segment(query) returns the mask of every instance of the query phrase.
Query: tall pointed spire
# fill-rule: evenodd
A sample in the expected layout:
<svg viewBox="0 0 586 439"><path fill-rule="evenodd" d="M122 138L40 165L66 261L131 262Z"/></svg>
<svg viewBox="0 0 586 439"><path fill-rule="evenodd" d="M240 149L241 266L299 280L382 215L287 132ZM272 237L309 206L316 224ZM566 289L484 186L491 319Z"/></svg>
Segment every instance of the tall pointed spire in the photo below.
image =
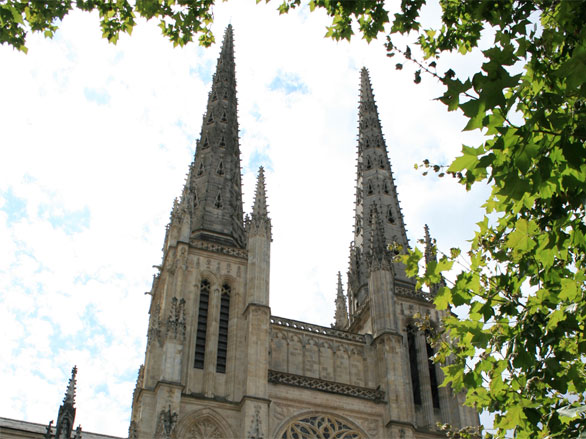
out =
<svg viewBox="0 0 586 439"><path fill-rule="evenodd" d="M261 166L259 169L257 180L256 190L254 202L252 210L252 214L253 218L256 216L267 216L267 212L266 193L264 173L264 168Z"/></svg>
<svg viewBox="0 0 586 439"><path fill-rule="evenodd" d="M336 307L335 316L335 320L334 327L338 329L346 329L348 325L348 316L346 298L343 292L343 288L341 276L341 272L338 272L337 292L337 296L335 302Z"/></svg>
<svg viewBox="0 0 586 439"><path fill-rule="evenodd" d="M69 381L63 402L59 409L57 421L55 428L55 439L70 439L72 434L76 411L74 406L75 404L76 380L77 368L78 367L74 366ZM51 423L47 430L47 434L50 434ZM82 428L78 427L80 434Z"/></svg>
<svg viewBox="0 0 586 439"><path fill-rule="evenodd" d="M72 370L72 374L68 384L63 403L65 404L69 404L74 405L75 403L76 381L77 367L75 365Z"/></svg>
<svg viewBox="0 0 586 439"><path fill-rule="evenodd" d="M426 265L430 263L431 261L435 261L436 260L436 256L435 251L433 247L433 243L430 234L429 228L427 224L426 223L424 227L425 239L425 259Z"/></svg>
<svg viewBox="0 0 586 439"><path fill-rule="evenodd" d="M408 242L402 213L400 207L396 188L374 96L367 68L363 68L361 72L360 91L358 153L354 240L357 255L363 255L370 249L371 225L370 219L375 206L378 211L382 227L382 236L384 243L398 245L404 249L408 248ZM411 283L399 266L396 275L405 282ZM365 284L367 279L361 279L360 284Z"/></svg>
<svg viewBox="0 0 586 439"><path fill-rule="evenodd" d="M197 143L195 157L189 171L181 199L180 211L189 215L191 239L216 242L225 245L242 248L245 246L243 217L239 139L238 128L233 32L230 24L226 30L223 43L212 83L212 88L209 94L206 112L203 119L200 137Z"/></svg>
<svg viewBox="0 0 586 439"><path fill-rule="evenodd" d="M272 235L272 230L271 221L268 215L266 191L264 173L264 169L261 165L259 169L257 180L256 190L250 219L248 223L248 231L249 235L256 235L261 234L269 238L270 242Z"/></svg>

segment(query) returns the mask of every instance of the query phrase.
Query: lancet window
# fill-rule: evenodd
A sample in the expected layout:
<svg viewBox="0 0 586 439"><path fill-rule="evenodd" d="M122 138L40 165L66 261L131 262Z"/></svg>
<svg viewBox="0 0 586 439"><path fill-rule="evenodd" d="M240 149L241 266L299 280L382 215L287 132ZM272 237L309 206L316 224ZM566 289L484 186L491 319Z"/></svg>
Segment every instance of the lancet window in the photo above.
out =
<svg viewBox="0 0 586 439"><path fill-rule="evenodd" d="M210 284L208 280L205 279L201 281L200 290L197 330L196 335L195 358L194 363L194 367L198 369L204 369L204 367L207 327L207 322L209 303Z"/></svg>
<svg viewBox="0 0 586 439"><path fill-rule="evenodd" d="M428 362L429 371L431 388L432 396L433 407L440 409L439 394L438 381L437 377L435 364L433 362L432 358L434 355L433 349L429 343L426 343Z"/></svg>
<svg viewBox="0 0 586 439"><path fill-rule="evenodd" d="M407 327L407 336L408 346L409 360L411 376L411 380L414 403L417 405L421 405L421 391L420 386L419 373L417 361L416 333L416 329L411 325Z"/></svg>
<svg viewBox="0 0 586 439"><path fill-rule="evenodd" d="M221 373L225 373L226 369L228 338L229 314L230 302L231 287L224 283L221 293L220 308L219 325L218 340L217 355L216 372Z"/></svg>

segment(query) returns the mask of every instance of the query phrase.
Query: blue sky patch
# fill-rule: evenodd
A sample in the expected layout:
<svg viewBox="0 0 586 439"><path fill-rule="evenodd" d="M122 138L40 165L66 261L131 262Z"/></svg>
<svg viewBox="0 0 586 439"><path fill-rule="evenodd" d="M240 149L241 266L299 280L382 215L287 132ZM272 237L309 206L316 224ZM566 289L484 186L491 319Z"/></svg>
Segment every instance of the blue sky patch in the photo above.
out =
<svg viewBox="0 0 586 439"><path fill-rule="evenodd" d="M84 229L88 228L90 223L90 212L88 206L76 211L67 211L62 208L56 208L53 206L41 205L39 209L39 216L49 221L54 228L58 228L64 230L69 235L80 232Z"/></svg>
<svg viewBox="0 0 586 439"><path fill-rule="evenodd" d="M15 196L10 187L6 192L0 193L0 197L3 201L0 206L0 210L1 210L7 213L7 220L8 224L10 224L18 221L26 216L26 200Z"/></svg>
<svg viewBox="0 0 586 439"><path fill-rule="evenodd" d="M99 105L107 105L110 100L110 96L105 89L97 89L85 87L84 90L84 96L88 101L97 103Z"/></svg>
<svg viewBox="0 0 586 439"><path fill-rule="evenodd" d="M212 60L207 60L197 64L189 69L189 75L196 75L206 84L210 83L212 79L212 72L213 64Z"/></svg>
<svg viewBox="0 0 586 439"><path fill-rule="evenodd" d="M293 93L297 93L306 94L309 92L307 85L300 79L298 75L290 73L281 73L280 71L277 75L269 85L269 89L275 91L281 91L288 95Z"/></svg>
<svg viewBox="0 0 586 439"><path fill-rule="evenodd" d="M273 171L272 161L268 155L262 151L256 150L252 152L248 165L249 170L256 173L261 165L268 171Z"/></svg>

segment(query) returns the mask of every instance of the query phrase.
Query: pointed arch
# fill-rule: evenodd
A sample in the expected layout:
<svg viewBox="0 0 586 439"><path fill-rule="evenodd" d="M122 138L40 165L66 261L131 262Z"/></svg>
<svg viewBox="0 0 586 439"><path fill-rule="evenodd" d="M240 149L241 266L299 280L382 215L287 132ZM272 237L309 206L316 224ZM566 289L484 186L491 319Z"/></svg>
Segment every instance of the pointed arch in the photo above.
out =
<svg viewBox="0 0 586 439"><path fill-rule="evenodd" d="M217 175L224 175L224 167L223 162L221 159L217 167L216 171Z"/></svg>
<svg viewBox="0 0 586 439"><path fill-rule="evenodd" d="M229 439L237 437L226 419L213 409L206 408L188 414L180 418L171 438L176 439L182 439L186 438L195 439Z"/></svg>

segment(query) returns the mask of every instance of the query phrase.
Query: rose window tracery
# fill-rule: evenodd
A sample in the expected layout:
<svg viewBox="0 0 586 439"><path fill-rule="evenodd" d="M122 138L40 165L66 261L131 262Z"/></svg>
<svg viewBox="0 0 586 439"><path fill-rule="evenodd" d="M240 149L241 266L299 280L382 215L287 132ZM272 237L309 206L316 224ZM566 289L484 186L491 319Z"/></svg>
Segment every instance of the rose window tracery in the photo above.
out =
<svg viewBox="0 0 586 439"><path fill-rule="evenodd" d="M296 420L287 425L279 439L368 439L360 430L355 427L350 426L348 422L331 415L309 415Z"/></svg>

